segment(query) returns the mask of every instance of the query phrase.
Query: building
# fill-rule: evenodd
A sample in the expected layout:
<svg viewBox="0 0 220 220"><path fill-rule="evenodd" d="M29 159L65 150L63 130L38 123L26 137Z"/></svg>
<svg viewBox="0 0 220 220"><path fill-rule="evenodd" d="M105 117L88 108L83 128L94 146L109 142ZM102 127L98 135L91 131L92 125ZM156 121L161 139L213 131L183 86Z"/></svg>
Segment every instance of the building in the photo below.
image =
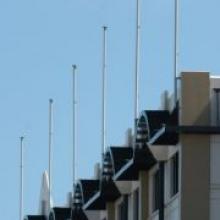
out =
<svg viewBox="0 0 220 220"><path fill-rule="evenodd" d="M106 151L102 167L96 178L88 180L79 180L75 189L74 209L81 213L81 216L75 217L71 208L72 201L66 208L50 208L45 212L41 211L39 217L27 216L26 220L37 219L42 220L49 216L51 220L59 220L78 219L116 220L219 220L220 216L220 122L220 77L211 76L208 72L182 72L179 78L178 98L175 102L172 95L163 94L161 107L156 110L145 110L141 112L137 124L137 130L136 135L129 134L125 146L112 146Z"/></svg>

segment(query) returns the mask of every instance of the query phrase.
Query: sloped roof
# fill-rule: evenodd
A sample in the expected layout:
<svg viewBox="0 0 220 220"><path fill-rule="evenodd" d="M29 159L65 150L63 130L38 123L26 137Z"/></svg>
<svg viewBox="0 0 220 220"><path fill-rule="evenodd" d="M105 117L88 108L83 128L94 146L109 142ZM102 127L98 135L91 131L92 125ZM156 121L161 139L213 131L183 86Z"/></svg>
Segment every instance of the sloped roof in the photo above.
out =
<svg viewBox="0 0 220 220"><path fill-rule="evenodd" d="M86 203L99 189L99 180L90 180L83 179L79 180L79 183L81 187L82 193L83 203Z"/></svg>
<svg viewBox="0 0 220 220"><path fill-rule="evenodd" d="M179 109L178 102L177 104L171 113L170 112L168 118L163 118L164 122L159 125L154 131L150 137L148 141L148 143L152 144L161 145L175 145L177 144L179 140L179 136L176 130L172 128L178 128L179 126Z"/></svg>
<svg viewBox="0 0 220 220"><path fill-rule="evenodd" d="M149 170L156 162L156 161L148 147L143 148L145 149L132 149L133 151L133 157L125 164L121 168L116 174L115 172L114 180L119 181L128 181L137 180L139 175L139 171L142 170Z"/></svg>
<svg viewBox="0 0 220 220"><path fill-rule="evenodd" d="M52 209L50 213L51 218L54 220L65 220L70 219L71 215L71 208L61 207L56 207L52 208Z"/></svg>
<svg viewBox="0 0 220 220"><path fill-rule="evenodd" d="M118 172L133 156L133 151L132 147L110 147L110 152L113 164L113 168L114 174Z"/></svg>
<svg viewBox="0 0 220 220"><path fill-rule="evenodd" d="M160 129L162 125L167 123L169 120L170 115L169 111L165 110L147 110L143 111L140 117L140 120L143 116L144 117L146 122L146 126L148 127L149 137L151 137Z"/></svg>

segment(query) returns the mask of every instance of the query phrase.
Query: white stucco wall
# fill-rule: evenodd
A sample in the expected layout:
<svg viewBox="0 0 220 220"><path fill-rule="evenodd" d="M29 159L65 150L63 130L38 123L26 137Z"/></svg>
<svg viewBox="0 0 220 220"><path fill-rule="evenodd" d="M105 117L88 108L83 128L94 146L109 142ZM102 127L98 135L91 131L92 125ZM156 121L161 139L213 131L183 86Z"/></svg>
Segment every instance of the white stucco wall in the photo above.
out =
<svg viewBox="0 0 220 220"><path fill-rule="evenodd" d="M210 162L210 220L219 220L220 212L220 135L216 135L211 137L211 141L210 158L211 159Z"/></svg>
<svg viewBox="0 0 220 220"><path fill-rule="evenodd" d="M220 212L220 135L212 135L210 139L210 191L210 220L219 220ZM218 77L212 76L210 79L210 91L211 111L211 125L216 125L216 98L213 91L213 88L220 88L220 78Z"/></svg>
<svg viewBox="0 0 220 220"><path fill-rule="evenodd" d="M170 161L169 161L165 163L165 220L180 220L180 198L179 193L175 195L175 196L171 198L170 193ZM159 220L159 213L158 211L152 212L152 200L153 194L152 196L153 190L153 176L157 169L158 169L158 165L157 165L150 170L150 173L149 196L150 215L149 220Z"/></svg>
<svg viewBox="0 0 220 220"><path fill-rule="evenodd" d="M101 215L102 211L85 211L85 213L89 220L101 220Z"/></svg>
<svg viewBox="0 0 220 220"><path fill-rule="evenodd" d="M180 203L179 194L177 194L177 195L173 197L170 201L171 202L166 203L165 208L165 220L180 220Z"/></svg>

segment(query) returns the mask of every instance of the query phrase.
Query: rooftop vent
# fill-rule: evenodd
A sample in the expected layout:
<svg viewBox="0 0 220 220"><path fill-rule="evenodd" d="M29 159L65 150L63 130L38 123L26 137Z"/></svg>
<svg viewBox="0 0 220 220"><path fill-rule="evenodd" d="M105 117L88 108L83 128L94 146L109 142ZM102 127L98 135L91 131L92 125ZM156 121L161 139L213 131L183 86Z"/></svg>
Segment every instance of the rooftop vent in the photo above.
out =
<svg viewBox="0 0 220 220"><path fill-rule="evenodd" d="M125 146L127 147L131 147L133 143L133 139L132 130L131 128L128 128L125 134Z"/></svg>
<svg viewBox="0 0 220 220"><path fill-rule="evenodd" d="M169 101L170 103L169 98L169 93L166 89L161 95L161 110L169 110L169 106L170 104Z"/></svg>
<svg viewBox="0 0 220 220"><path fill-rule="evenodd" d="M100 173L101 175L100 168L100 163L96 163L94 167L94 179L98 180L99 178L100 180Z"/></svg>
<svg viewBox="0 0 220 220"><path fill-rule="evenodd" d="M73 201L72 196L72 192L68 192L67 195L67 207L71 207Z"/></svg>

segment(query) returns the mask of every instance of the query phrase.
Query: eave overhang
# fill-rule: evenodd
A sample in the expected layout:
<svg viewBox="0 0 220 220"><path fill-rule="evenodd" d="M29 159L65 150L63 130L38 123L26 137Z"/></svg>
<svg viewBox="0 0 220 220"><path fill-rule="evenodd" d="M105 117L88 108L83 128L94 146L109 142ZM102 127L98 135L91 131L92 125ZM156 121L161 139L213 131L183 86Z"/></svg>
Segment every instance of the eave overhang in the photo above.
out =
<svg viewBox="0 0 220 220"><path fill-rule="evenodd" d="M185 125L179 126L169 126L165 125L162 127L157 132L154 136L150 138L149 142L148 140L148 145L175 145L178 143L180 134L185 134L204 135L215 135L220 134L220 126L183 126Z"/></svg>
<svg viewBox="0 0 220 220"><path fill-rule="evenodd" d="M79 180L78 184L80 185L82 196L82 201L83 205L87 203L90 198L96 194L99 190L100 182L99 180L89 180L81 179L83 180Z"/></svg>
<svg viewBox="0 0 220 220"><path fill-rule="evenodd" d="M112 162L113 168L113 174L116 174L131 158L132 160L133 154L133 148L131 147L111 147L109 148Z"/></svg>
<svg viewBox="0 0 220 220"><path fill-rule="evenodd" d="M139 176L139 171L145 170L149 170L156 162L156 161L153 156L148 147L143 148L145 149L137 149L133 150L133 157L114 175L113 179L116 181L133 181L138 180Z"/></svg>
<svg viewBox="0 0 220 220"><path fill-rule="evenodd" d="M100 181L100 189L95 195L90 198L86 204L84 204L83 208L86 210L105 210L106 208L106 202L113 202L118 199L121 195L121 194L118 189L114 182L115 181L110 180L106 181L107 180L104 180Z"/></svg>
<svg viewBox="0 0 220 220"><path fill-rule="evenodd" d="M83 205L83 209L86 210L105 210L106 208L106 204L104 199L102 198L101 193L99 190L98 192L89 199L88 202Z"/></svg>

